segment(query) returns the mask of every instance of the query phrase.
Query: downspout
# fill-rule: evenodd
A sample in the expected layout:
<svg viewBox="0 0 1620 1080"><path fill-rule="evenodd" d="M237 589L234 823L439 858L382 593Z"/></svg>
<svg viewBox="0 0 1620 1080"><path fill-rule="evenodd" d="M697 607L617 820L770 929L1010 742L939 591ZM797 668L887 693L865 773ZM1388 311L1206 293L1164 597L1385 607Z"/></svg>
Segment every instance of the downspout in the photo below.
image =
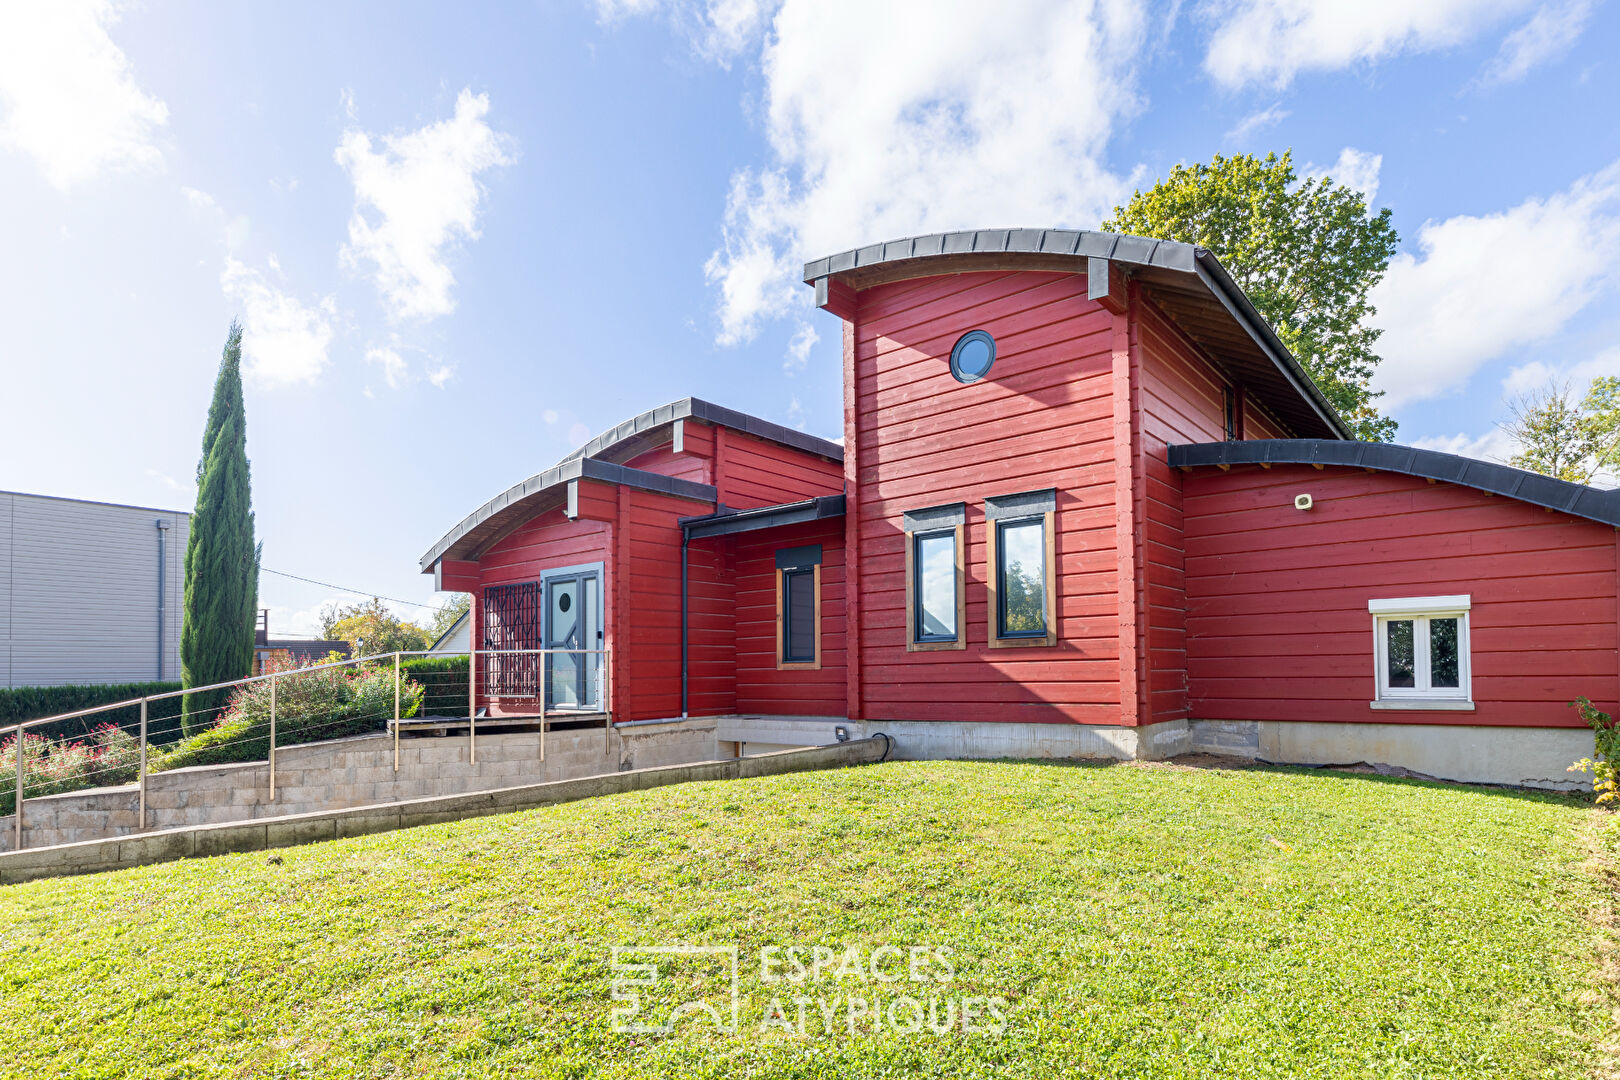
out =
<svg viewBox="0 0 1620 1080"><path fill-rule="evenodd" d="M157 533L157 672L156 681L162 682L164 677L165 644L166 555L165 550L166 534L171 525L165 519L158 519L154 522Z"/></svg>
<svg viewBox="0 0 1620 1080"><path fill-rule="evenodd" d="M688 715L688 675L689 671L688 624L689 589L688 584L688 555L689 531L683 527L682 533L681 560L680 642L681 688L681 716L684 720Z"/></svg>

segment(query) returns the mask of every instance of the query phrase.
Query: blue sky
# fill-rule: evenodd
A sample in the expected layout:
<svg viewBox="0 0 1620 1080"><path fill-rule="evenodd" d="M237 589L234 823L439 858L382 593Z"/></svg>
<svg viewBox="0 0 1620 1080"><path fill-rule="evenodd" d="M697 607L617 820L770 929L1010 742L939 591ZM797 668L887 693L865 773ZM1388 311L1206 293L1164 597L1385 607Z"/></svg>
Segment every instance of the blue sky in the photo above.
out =
<svg viewBox="0 0 1620 1080"><path fill-rule="evenodd" d="M889 6L833 0L610 0L500 5L108 3L56 0L0 6L0 489L189 508L203 415L226 326L239 315L247 326L249 439L266 567L423 604L436 601L415 559L451 525L493 493L553 463L589 435L655 404L692 394L831 437L841 430L838 329L793 274L803 260L864 242L944 228L1007 225L1093 226L1135 187L1214 153L1293 149L1299 165L1364 189L1393 211L1403 246L1379 295L1386 386L1400 441L1492 457L1512 451L1496 428L1506 395L1558 378L1620 372L1620 62L1620 5L1592 0L1409 0L1397 3L1241 0L1221 5L1017 2ZM335 590L265 574L260 591L278 632L306 632Z"/></svg>

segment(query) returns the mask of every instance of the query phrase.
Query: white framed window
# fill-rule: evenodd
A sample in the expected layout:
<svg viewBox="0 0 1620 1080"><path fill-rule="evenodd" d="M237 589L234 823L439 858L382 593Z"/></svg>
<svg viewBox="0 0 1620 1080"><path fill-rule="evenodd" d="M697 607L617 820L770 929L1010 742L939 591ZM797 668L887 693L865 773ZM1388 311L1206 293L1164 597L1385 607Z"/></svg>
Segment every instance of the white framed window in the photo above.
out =
<svg viewBox="0 0 1620 1080"><path fill-rule="evenodd" d="M1443 596L1369 600L1368 609L1374 624L1376 676L1376 698L1371 704L1374 709L1472 709L1469 623L1470 595Z"/></svg>

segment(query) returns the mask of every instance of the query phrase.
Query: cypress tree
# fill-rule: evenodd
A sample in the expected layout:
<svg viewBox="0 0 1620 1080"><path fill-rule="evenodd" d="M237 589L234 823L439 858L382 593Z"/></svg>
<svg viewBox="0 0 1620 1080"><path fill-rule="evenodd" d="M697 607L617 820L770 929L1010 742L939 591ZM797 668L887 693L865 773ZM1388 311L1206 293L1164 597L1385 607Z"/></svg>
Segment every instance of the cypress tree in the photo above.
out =
<svg viewBox="0 0 1620 1080"><path fill-rule="evenodd" d="M245 417L240 367L242 327L233 321L225 346L204 433L196 508L192 517L185 558L184 619L181 637L182 684L187 688L238 679L251 675L257 608L259 548L255 545L249 462L246 454ZM189 734L210 727L231 693L218 690L184 695L183 729Z"/></svg>

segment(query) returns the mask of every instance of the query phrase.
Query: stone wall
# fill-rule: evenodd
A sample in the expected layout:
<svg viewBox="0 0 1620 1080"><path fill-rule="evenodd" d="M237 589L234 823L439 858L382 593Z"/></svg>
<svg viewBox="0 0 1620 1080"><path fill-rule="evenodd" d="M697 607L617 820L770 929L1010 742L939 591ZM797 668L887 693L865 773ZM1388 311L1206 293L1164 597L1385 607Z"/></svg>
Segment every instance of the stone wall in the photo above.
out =
<svg viewBox="0 0 1620 1080"><path fill-rule="evenodd" d="M278 749L275 799L270 796L268 763L199 766L149 775L146 831L275 817L609 774L623 771L712 760L718 755L713 718L622 725L610 733L600 728L547 732L541 761L539 733L480 732L476 739L477 764L471 762L467 735L403 737L399 743L399 768L395 771L393 738L385 733ZM140 831L137 784L25 799L23 848L32 848L129 835ZM0 817L0 851L13 850L15 834L14 817Z"/></svg>
<svg viewBox="0 0 1620 1080"><path fill-rule="evenodd" d="M0 885L66 874L99 872L180 859L268 849L541 807L588 797L621 793L679 783L741 779L870 763L882 760L890 748L887 739L871 739L738 759L652 767L583 778L410 800L404 802L272 817L263 820L183 827L125 837L0 853Z"/></svg>

